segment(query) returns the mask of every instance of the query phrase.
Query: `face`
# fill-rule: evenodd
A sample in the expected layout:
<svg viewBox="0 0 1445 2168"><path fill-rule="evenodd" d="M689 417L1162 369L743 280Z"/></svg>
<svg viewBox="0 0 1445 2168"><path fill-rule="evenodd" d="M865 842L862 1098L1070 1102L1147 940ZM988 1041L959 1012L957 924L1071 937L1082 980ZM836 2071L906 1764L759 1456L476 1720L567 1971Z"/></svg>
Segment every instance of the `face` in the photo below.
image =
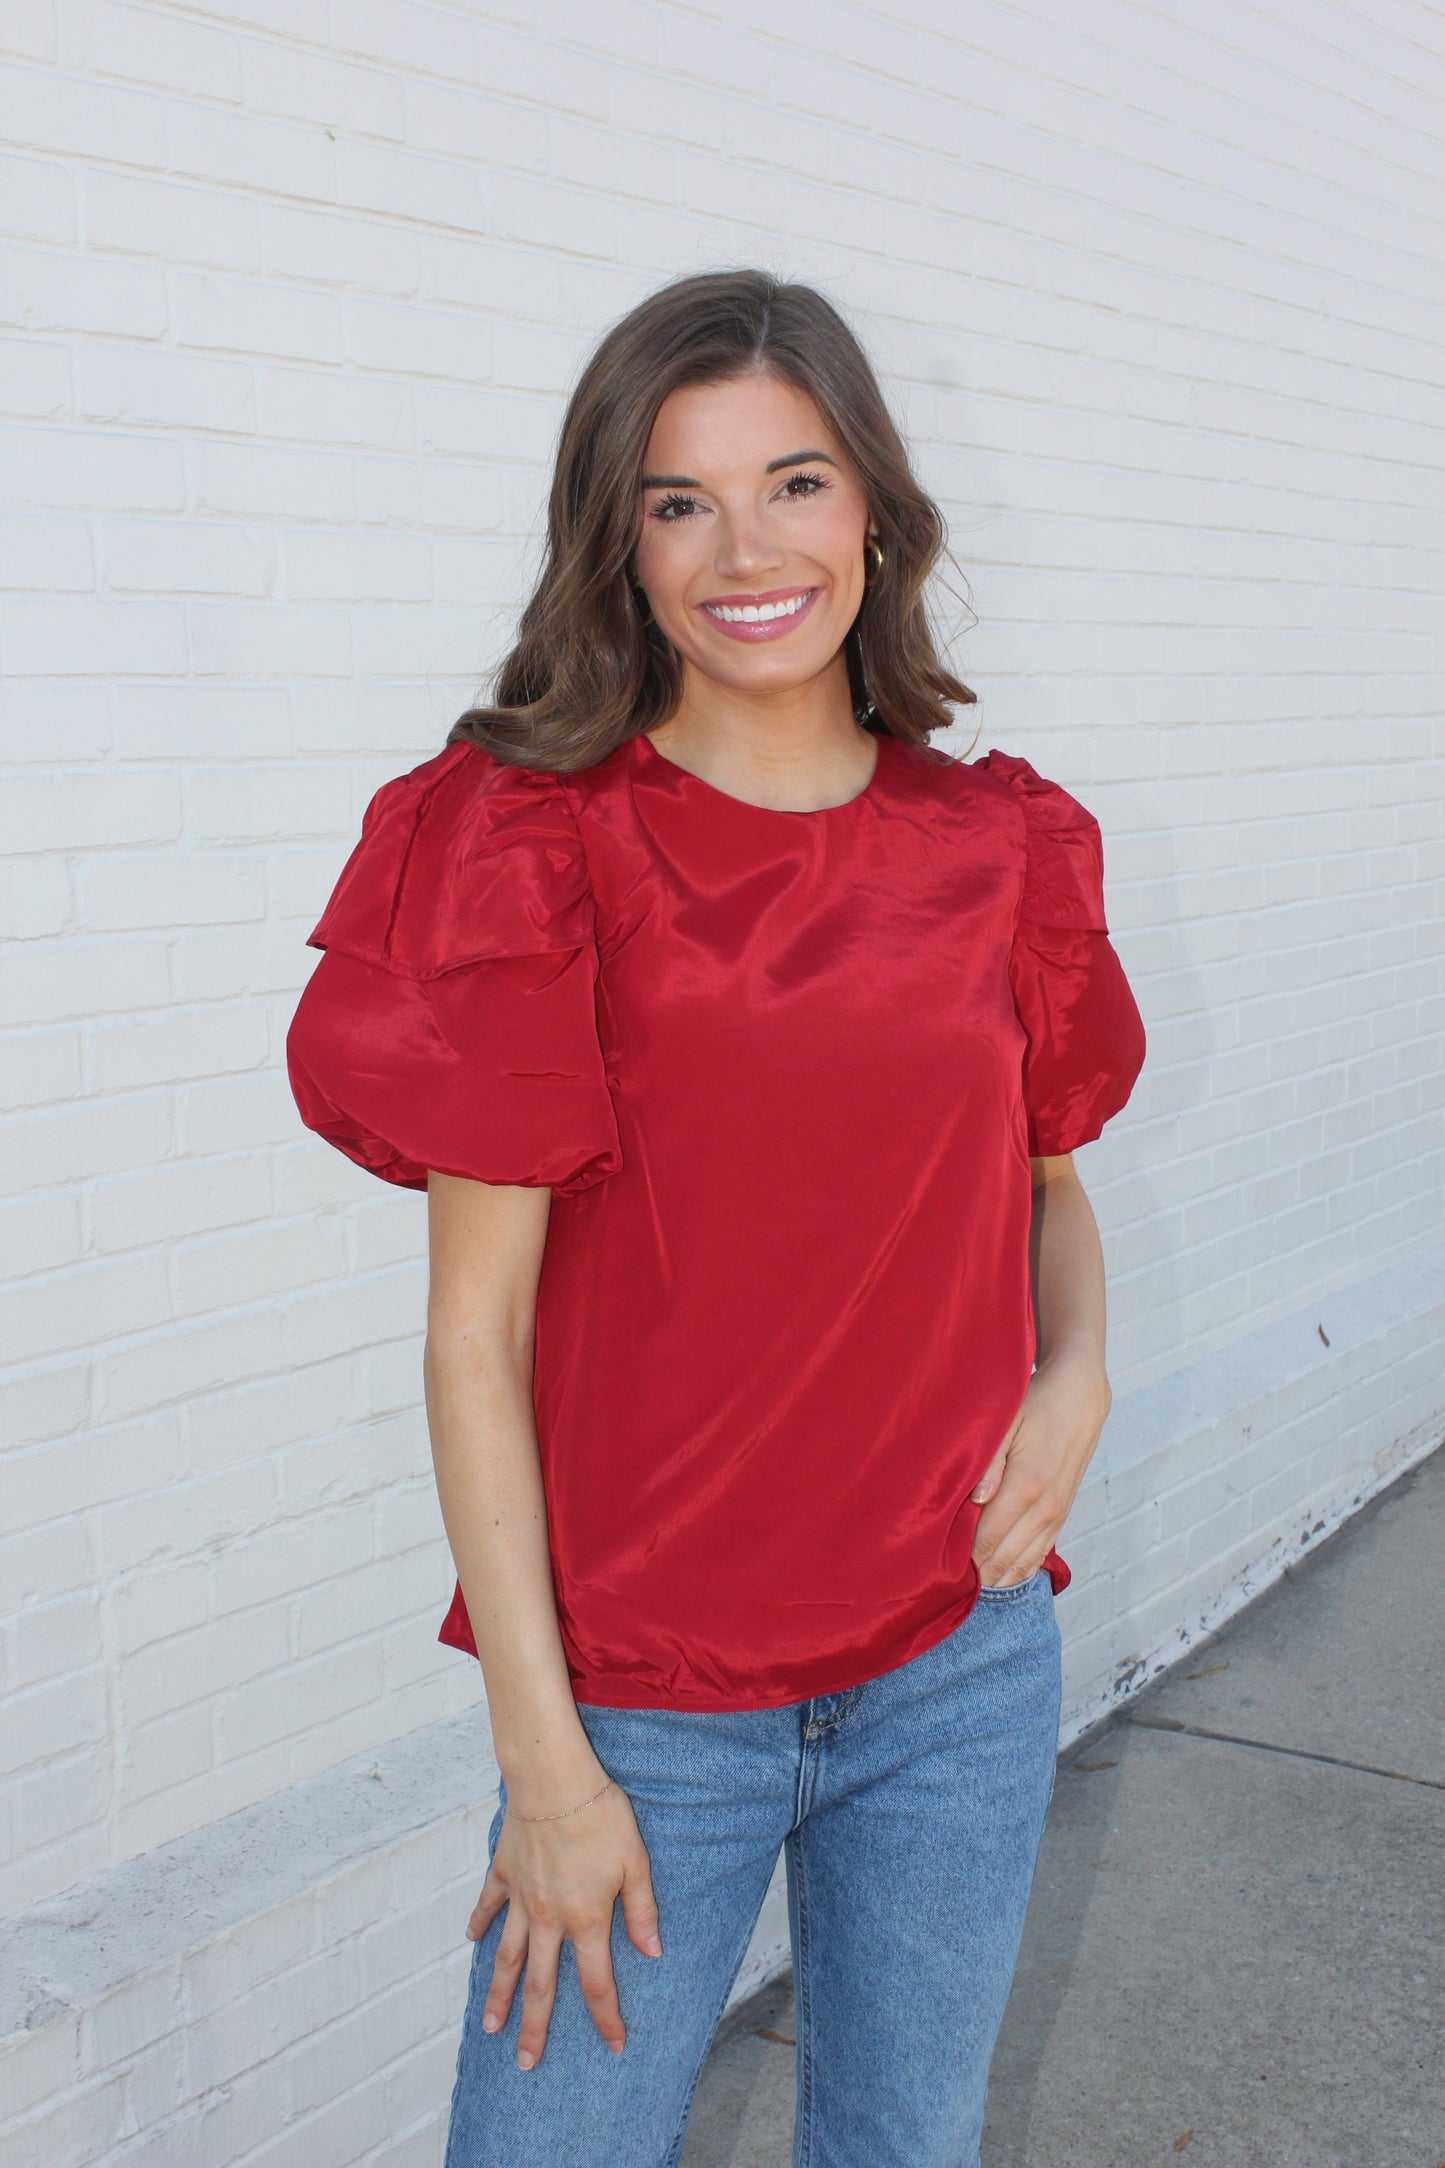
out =
<svg viewBox="0 0 1445 2168"><path fill-rule="evenodd" d="M770 694L804 686L834 666L847 673L840 649L864 596L864 537L873 531L863 487L850 460L808 395L765 374L687 388L671 393L659 408L646 450L640 529L632 569L662 630L683 658L685 691L689 671L741 693Z"/></svg>

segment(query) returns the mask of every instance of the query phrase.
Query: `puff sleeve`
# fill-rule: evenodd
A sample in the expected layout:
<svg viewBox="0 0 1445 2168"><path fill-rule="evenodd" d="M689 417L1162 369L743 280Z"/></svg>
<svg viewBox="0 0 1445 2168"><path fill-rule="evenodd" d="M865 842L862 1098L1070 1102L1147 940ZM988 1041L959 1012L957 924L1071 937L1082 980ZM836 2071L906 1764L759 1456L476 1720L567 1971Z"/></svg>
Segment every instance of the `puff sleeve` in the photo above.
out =
<svg viewBox="0 0 1445 2168"><path fill-rule="evenodd" d="M979 765L1006 785L1024 819L1026 860L1009 968L1017 1011L1027 1036L1023 1078L1030 1156L1063 1155L1098 1137L1105 1123L1126 1104L1143 1064L1146 1044L1143 1022L1108 932L1104 909L1102 840L1097 820L1064 789L1040 776L1023 758L991 751Z"/></svg>
<svg viewBox="0 0 1445 2168"><path fill-rule="evenodd" d="M324 952L301 997L286 1040L289 1080L303 1122L367 1170L397 1185L424 1189L428 1168L497 1184L546 1185L562 1196L588 1189L621 1167L620 1143L596 1022L595 908L577 819L556 777L502 763L480 748L458 745L380 789L367 809L362 834L308 943Z"/></svg>

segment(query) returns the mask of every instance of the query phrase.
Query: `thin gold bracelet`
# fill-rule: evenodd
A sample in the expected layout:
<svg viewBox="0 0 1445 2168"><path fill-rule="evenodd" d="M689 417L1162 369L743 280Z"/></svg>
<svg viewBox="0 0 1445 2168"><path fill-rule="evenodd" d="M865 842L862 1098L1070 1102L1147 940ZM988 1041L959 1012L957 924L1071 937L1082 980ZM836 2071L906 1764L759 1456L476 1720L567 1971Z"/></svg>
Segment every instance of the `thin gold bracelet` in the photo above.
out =
<svg viewBox="0 0 1445 2168"><path fill-rule="evenodd" d="M570 1809L562 1810L559 1814L535 1816L524 1816L519 1814L516 1818L530 1822L566 1818L601 1797L614 1781L610 1776L602 1788L589 1799Z"/></svg>

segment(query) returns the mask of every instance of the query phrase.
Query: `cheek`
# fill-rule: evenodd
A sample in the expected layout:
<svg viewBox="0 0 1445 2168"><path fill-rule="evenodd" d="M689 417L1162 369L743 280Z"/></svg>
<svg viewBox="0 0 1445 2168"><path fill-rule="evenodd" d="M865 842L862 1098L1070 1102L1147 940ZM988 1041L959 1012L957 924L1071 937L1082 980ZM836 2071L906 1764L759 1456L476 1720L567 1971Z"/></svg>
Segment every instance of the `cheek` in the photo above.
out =
<svg viewBox="0 0 1445 2168"><path fill-rule="evenodd" d="M644 526L634 551L633 560L637 579L654 599L665 599L684 590L694 570L699 552L696 532L685 521L671 525L649 521Z"/></svg>
<svg viewBox="0 0 1445 2168"><path fill-rule="evenodd" d="M817 554L836 574L845 577L857 567L861 576L863 544L867 525L866 505L848 502L819 507L820 516L815 530L814 545Z"/></svg>

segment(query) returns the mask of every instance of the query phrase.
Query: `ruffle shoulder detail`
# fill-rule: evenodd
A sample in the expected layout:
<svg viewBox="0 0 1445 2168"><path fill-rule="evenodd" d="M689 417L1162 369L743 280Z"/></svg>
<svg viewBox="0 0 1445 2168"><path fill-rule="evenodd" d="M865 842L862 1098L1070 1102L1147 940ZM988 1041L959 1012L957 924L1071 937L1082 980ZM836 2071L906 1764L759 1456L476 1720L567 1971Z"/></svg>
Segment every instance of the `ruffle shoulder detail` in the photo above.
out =
<svg viewBox="0 0 1445 2168"><path fill-rule="evenodd" d="M568 1197L598 1185L622 1166L621 1148L597 1017L596 911L581 833L569 794L555 775L509 766L478 747L455 746L379 789L309 945L324 951L301 996L287 1036L288 1076L303 1122L368 1171L403 1187L426 1188L430 1171L496 1184L547 1186Z"/></svg>
<svg viewBox="0 0 1445 2168"><path fill-rule="evenodd" d="M507 765L476 746L457 745L380 788L365 811L361 835L308 942L423 981L485 959L576 948L595 935L595 909L581 837L566 791L554 775Z"/></svg>
<svg viewBox="0 0 1445 2168"><path fill-rule="evenodd" d="M991 749L975 767L1003 782L1023 814L1028 859L1020 903L1020 922L1040 927L1107 933L1103 887L1103 848L1100 827L1094 816L1061 786L1041 776L1025 758Z"/></svg>
<svg viewBox="0 0 1445 2168"><path fill-rule="evenodd" d="M1103 845L1099 823L1068 791L1041 776L1024 758L992 750L975 766L1005 788L1023 816L1025 855L1008 973L1025 1039L1021 1081L1030 1156L1061 1156L1098 1137L1105 1123L1124 1107L1142 1068L1147 1044L1141 1016L1111 939L1105 915Z"/></svg>

